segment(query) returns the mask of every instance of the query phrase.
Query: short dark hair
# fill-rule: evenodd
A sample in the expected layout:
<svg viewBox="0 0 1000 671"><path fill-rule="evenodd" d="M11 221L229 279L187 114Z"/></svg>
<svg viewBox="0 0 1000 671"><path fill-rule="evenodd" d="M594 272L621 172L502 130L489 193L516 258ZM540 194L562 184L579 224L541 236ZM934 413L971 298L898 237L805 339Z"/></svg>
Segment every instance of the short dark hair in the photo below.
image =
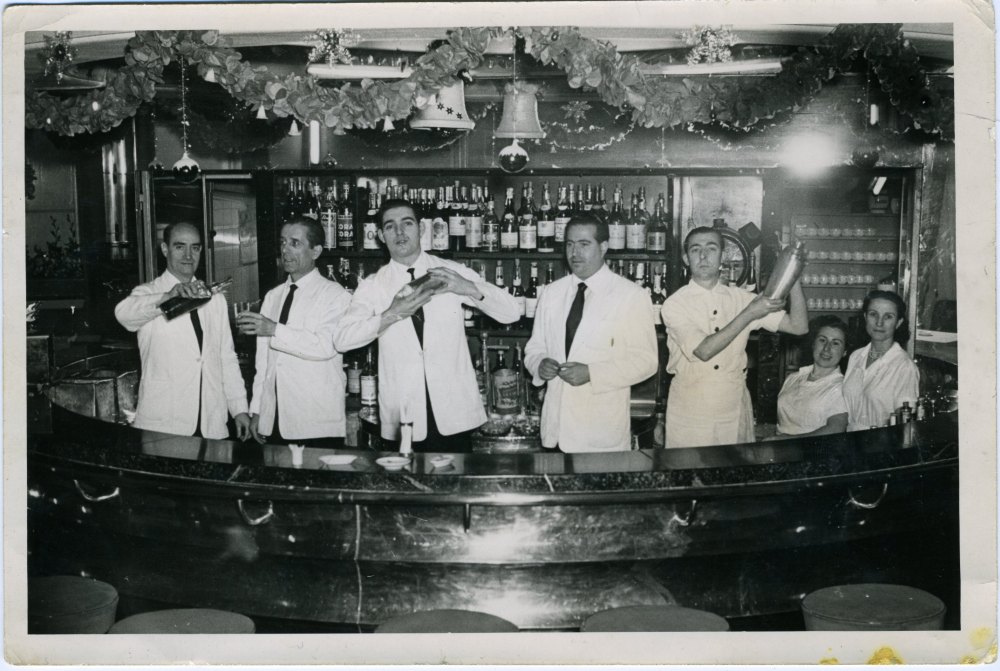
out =
<svg viewBox="0 0 1000 671"><path fill-rule="evenodd" d="M403 207L410 209L416 219L417 215L417 208L408 200L401 198L391 198L384 200L379 208L376 221L379 229L382 229L384 216L386 212L392 209Z"/></svg>
<svg viewBox="0 0 1000 671"><path fill-rule="evenodd" d="M198 233L200 241L202 237L201 230L194 223L186 221L178 221L168 224L163 230L162 235L163 242L169 245L173 232L176 228L184 226L190 227Z"/></svg>
<svg viewBox="0 0 1000 671"><path fill-rule="evenodd" d="M589 225L595 227L595 238L599 243L608 241L610 236L608 224L593 214L583 213L585 214L578 214L572 217L566 226L565 232L568 233L569 229L575 226L582 226Z"/></svg>
<svg viewBox="0 0 1000 671"><path fill-rule="evenodd" d="M866 314L872 301L878 299L886 300L891 302L895 305L899 319L899 324L894 334L895 341L902 343L906 343L909 339L909 327L907 317L907 307L905 301L896 293L891 291L877 290L873 290L868 293L863 302L861 313L863 319Z"/></svg>
<svg viewBox="0 0 1000 671"><path fill-rule="evenodd" d="M849 327L843 320L836 316L832 315L821 315L812 319L809 324L809 332L808 341L811 347L818 335L820 330L827 327L839 329L844 337L846 347L849 331Z"/></svg>
<svg viewBox="0 0 1000 671"><path fill-rule="evenodd" d="M720 248L724 247L725 243L720 230L712 227L700 226L690 230L685 237L683 244L683 249L684 253L687 253L690 239L695 235L708 233L717 236L719 240Z"/></svg>
<svg viewBox="0 0 1000 671"><path fill-rule="evenodd" d="M298 225L303 226L306 230L306 238L310 247L323 246L325 239L325 234L322 225L316 220L309 217L301 216L297 216L283 223L282 227L289 225Z"/></svg>

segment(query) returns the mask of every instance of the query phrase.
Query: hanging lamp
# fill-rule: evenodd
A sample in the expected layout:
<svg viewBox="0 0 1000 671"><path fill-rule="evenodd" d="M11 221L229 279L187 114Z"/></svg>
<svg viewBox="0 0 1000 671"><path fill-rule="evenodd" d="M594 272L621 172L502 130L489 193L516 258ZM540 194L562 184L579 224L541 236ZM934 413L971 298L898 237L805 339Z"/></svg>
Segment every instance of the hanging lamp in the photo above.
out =
<svg viewBox="0 0 1000 671"><path fill-rule="evenodd" d="M200 173L200 165L188 155L189 148L188 144L187 131L189 124L186 97L186 86L185 60L182 55L179 60L181 91L181 109L182 143L183 151L182 156L172 167L172 172L175 179L182 184L191 184L198 180Z"/></svg>

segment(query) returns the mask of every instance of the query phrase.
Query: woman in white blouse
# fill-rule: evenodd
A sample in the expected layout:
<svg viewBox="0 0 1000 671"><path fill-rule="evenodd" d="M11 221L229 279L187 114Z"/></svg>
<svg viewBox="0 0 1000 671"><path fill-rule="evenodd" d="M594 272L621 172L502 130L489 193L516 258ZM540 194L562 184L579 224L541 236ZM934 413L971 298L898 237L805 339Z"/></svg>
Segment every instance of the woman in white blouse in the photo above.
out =
<svg viewBox="0 0 1000 671"><path fill-rule="evenodd" d="M778 397L778 438L789 435L803 436L832 434L844 432L848 423L848 411L843 394L843 375L838 367L845 353L847 328L846 324L836 316L824 315L812 320L810 331L813 364L799 369L787 378Z"/></svg>
<svg viewBox="0 0 1000 671"><path fill-rule="evenodd" d="M847 367L844 383L844 395L849 415L848 430L852 431L885 426L891 414L906 401L914 408L919 395L919 377L917 367L896 340L905 342L908 334L906 323L906 305L899 295L886 291L871 291L865 299L862 311L870 344L852 353Z"/></svg>

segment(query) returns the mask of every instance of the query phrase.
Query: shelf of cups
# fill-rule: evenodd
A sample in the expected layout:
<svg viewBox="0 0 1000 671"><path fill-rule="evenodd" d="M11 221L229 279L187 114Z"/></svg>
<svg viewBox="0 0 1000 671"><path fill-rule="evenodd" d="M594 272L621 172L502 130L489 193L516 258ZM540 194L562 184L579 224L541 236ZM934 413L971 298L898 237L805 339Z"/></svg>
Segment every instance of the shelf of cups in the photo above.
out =
<svg viewBox="0 0 1000 671"><path fill-rule="evenodd" d="M804 289L854 289L867 291L871 288L870 285L862 283L858 283L856 284L804 284L802 285Z"/></svg>
<svg viewBox="0 0 1000 671"><path fill-rule="evenodd" d="M863 260L836 260L811 258L806 260L810 264L820 264L843 265L893 265L897 262L894 260L873 261Z"/></svg>
<svg viewBox="0 0 1000 671"><path fill-rule="evenodd" d="M812 236L797 236L797 239L803 242L807 242L815 240L846 241L854 242L863 241L867 242L871 241L876 242L898 242L900 236L896 235L869 235L861 236L853 235L836 236L830 235L822 236L818 235Z"/></svg>

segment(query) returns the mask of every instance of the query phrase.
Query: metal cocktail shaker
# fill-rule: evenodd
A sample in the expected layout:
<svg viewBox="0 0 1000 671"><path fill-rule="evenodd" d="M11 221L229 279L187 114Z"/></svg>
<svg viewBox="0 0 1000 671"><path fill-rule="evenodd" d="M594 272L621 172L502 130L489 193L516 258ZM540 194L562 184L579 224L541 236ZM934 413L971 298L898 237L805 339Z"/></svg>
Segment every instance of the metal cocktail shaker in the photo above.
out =
<svg viewBox="0 0 1000 671"><path fill-rule="evenodd" d="M789 246L782 250L778 257L764 293L767 298L781 300L787 297L792 286L802 273L806 264L806 250L803 241L797 241L793 246Z"/></svg>

